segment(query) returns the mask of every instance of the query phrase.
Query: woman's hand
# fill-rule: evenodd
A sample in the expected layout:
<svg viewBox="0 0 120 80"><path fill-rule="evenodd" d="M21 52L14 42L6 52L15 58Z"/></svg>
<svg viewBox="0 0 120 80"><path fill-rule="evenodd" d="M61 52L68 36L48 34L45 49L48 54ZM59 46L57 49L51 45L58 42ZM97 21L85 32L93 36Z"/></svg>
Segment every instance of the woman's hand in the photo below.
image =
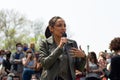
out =
<svg viewBox="0 0 120 80"><path fill-rule="evenodd" d="M29 60L32 56L32 53L28 53L27 59L28 58Z"/></svg>
<svg viewBox="0 0 120 80"><path fill-rule="evenodd" d="M81 50L81 46L79 46L79 49L73 47L73 49L72 47L70 51L71 53L72 55L73 53L73 57L79 57L84 58L86 55L82 49Z"/></svg>
<svg viewBox="0 0 120 80"><path fill-rule="evenodd" d="M66 37L62 37L60 41L59 47L62 48L63 47L66 42L67 44L67 40L68 41Z"/></svg>

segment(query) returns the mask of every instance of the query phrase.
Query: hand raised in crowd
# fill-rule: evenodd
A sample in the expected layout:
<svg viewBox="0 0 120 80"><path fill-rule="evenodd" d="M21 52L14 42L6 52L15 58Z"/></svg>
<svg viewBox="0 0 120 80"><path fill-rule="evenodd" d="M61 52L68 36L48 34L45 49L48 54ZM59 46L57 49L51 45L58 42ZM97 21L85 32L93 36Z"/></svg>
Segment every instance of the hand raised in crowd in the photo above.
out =
<svg viewBox="0 0 120 80"><path fill-rule="evenodd" d="M32 56L32 53L28 53L27 59L28 58L29 60Z"/></svg>
<svg viewBox="0 0 120 80"><path fill-rule="evenodd" d="M73 47L73 49L72 47L70 51L74 58L75 57L81 57L82 58L86 56L85 52L81 49L81 46L79 46L79 49Z"/></svg>

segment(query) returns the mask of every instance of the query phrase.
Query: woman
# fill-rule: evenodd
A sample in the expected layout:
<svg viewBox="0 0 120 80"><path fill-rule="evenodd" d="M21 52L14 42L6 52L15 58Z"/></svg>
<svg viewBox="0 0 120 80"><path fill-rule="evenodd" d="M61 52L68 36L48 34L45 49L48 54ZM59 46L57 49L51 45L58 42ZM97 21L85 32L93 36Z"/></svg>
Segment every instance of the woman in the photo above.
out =
<svg viewBox="0 0 120 80"><path fill-rule="evenodd" d="M25 56L22 60L22 63L24 67L22 75L22 80L27 80L25 79L30 80L31 80L32 75L36 72L34 70L36 66L36 60L35 62L34 57L31 49L28 49L26 52L26 58Z"/></svg>
<svg viewBox="0 0 120 80"><path fill-rule="evenodd" d="M100 74L97 74L103 71L100 71L97 59L96 54L95 52L89 52L87 60L87 65L86 69L87 71L86 80L100 80Z"/></svg>
<svg viewBox="0 0 120 80"><path fill-rule="evenodd" d="M30 44L30 48L34 54L35 50L35 43L31 42Z"/></svg>
<svg viewBox="0 0 120 80"><path fill-rule="evenodd" d="M52 18L51 18L49 22L48 27L47 26L45 34L47 39L46 40L41 42L40 45L40 57L39 59L42 65L43 69L41 76L41 80L75 80L75 70L80 70L81 72L84 68L85 62L85 55L81 50L80 52L82 53L79 53L84 55L78 57L82 57L83 58L78 58L74 57L72 57L76 55L71 56L71 52L73 52L75 53L75 50L77 54L77 46L76 41L72 40L66 38L66 35L62 35L66 32L66 26L65 22L61 17L57 16L56 16ZM69 50L73 47L74 47L72 51ZM65 37L62 37L63 36Z"/></svg>

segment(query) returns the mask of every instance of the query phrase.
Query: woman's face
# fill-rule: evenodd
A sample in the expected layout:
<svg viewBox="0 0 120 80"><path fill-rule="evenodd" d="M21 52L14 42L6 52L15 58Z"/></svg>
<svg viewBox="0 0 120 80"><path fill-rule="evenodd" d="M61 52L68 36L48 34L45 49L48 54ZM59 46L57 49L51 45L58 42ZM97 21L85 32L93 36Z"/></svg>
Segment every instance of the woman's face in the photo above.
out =
<svg viewBox="0 0 120 80"><path fill-rule="evenodd" d="M65 31L66 33L66 28L65 23L63 19L57 19L57 20L54 26L50 28L50 30L54 36L61 37L62 37L62 35Z"/></svg>

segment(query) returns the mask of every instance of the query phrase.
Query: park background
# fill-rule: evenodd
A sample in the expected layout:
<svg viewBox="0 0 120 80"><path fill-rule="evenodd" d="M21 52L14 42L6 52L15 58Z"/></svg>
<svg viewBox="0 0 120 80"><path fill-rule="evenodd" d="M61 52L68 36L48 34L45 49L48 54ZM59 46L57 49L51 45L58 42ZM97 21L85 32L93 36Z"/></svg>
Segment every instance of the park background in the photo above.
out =
<svg viewBox="0 0 120 80"><path fill-rule="evenodd" d="M0 12L1 12L0 28L0 40L1 38L0 45L1 48L6 48L5 46L11 45L15 42L22 40L22 42L27 42L25 43L31 42L36 40L37 47L41 38L44 39L44 32L50 18L52 18L54 16L60 16L66 21L67 27L67 31L68 37L77 41L78 45L81 45L82 49L87 52L88 52L88 47L87 47L89 44L89 51L94 51L98 54L101 51L105 51L106 49L109 53L110 52L109 48L109 44L111 40L115 37L119 37L120 27L120 0L0 0ZM5 31L7 31L5 28L1 27L2 24L3 26L2 20L4 20L3 17L2 13L6 14L9 13L7 18L5 19L10 19L10 16L12 16L19 20L19 25L15 25L12 23L7 23L6 27L10 27L8 30L9 31L5 36ZM7 49L14 49L15 47L8 46ZM15 15L15 14L19 15L15 17ZM8 25L11 25L11 28L10 26ZM8 42L5 41L9 40L8 41ZM39 40L38 38L39 36ZM14 37L14 41L13 39Z"/></svg>

